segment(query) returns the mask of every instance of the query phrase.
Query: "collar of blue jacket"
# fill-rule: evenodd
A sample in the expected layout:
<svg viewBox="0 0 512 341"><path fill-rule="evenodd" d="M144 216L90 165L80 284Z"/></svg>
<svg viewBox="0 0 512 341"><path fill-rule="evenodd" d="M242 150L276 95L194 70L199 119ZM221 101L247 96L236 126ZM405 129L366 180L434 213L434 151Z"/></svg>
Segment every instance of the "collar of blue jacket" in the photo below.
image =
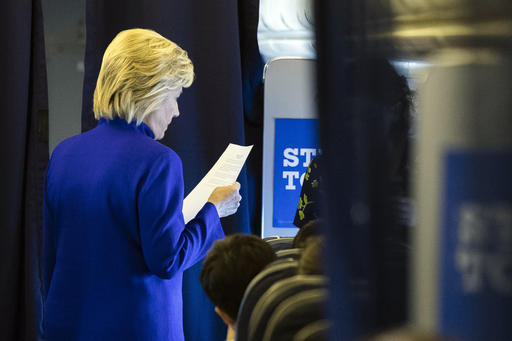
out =
<svg viewBox="0 0 512 341"><path fill-rule="evenodd" d="M97 124L107 124L121 128L127 128L132 129L138 131L151 138L154 139L154 134L150 127L143 122L137 126L137 122L135 120L130 123L128 123L125 119L118 117L116 117L112 119L112 120L104 118L100 118L100 119Z"/></svg>

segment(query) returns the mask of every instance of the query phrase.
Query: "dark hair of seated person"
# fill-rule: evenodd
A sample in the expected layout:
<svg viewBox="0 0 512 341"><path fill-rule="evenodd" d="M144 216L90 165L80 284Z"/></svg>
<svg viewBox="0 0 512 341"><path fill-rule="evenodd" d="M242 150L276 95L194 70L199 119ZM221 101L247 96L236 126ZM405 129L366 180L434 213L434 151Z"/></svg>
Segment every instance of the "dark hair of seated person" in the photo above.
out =
<svg viewBox="0 0 512 341"><path fill-rule="evenodd" d="M246 288L252 279L267 265L275 259L275 253L270 245L257 236L240 234L234 234L220 240L217 240L208 252L203 264L200 275L200 282L207 296L215 306L230 317L232 321L236 321L239 308L241 302Z"/></svg>
<svg viewBox="0 0 512 341"><path fill-rule="evenodd" d="M322 256L324 242L323 241L323 237L318 236L314 237L309 237L306 246L301 255L298 266L298 274L307 275L323 275L324 273L323 263Z"/></svg>
<svg viewBox="0 0 512 341"><path fill-rule="evenodd" d="M307 242L310 237L319 236L320 234L320 226L322 223L322 219L316 219L306 223L305 225L300 228L292 243L292 248L306 248Z"/></svg>

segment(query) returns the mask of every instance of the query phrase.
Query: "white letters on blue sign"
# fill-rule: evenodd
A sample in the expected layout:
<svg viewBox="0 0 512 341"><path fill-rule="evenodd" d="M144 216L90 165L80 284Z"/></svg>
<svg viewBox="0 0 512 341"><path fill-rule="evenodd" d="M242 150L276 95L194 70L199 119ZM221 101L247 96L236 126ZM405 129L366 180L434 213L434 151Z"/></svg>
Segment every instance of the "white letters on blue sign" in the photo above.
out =
<svg viewBox="0 0 512 341"><path fill-rule="evenodd" d="M300 185L302 185L304 180L305 172L306 171L302 169L308 167L312 159L318 154L320 154L320 150L315 148L284 148L283 155L283 167L299 167L301 171L297 170L283 171L282 174L282 178L287 180L285 187L285 190L296 190L296 181L294 180L299 180ZM299 166L299 155L303 160Z"/></svg>
<svg viewBox="0 0 512 341"><path fill-rule="evenodd" d="M299 161L298 156L297 158L298 152L298 148L286 148L283 153L284 157L283 162L283 167L295 167L298 165Z"/></svg>
<svg viewBox="0 0 512 341"><path fill-rule="evenodd" d="M301 148L300 150L300 154L301 156L305 155L306 156L305 160L303 164L304 167L308 167L312 158L312 157L316 156L317 152L318 151L314 148Z"/></svg>
<svg viewBox="0 0 512 341"><path fill-rule="evenodd" d="M495 292L506 295L512 295L512 206L497 204L465 203L460 206L460 221L458 230L456 254L455 259L456 267L461 274L463 289L465 293L479 293L487 288Z"/></svg>
<svg viewBox="0 0 512 341"><path fill-rule="evenodd" d="M294 184L294 179L300 178L299 177L299 172L297 171L284 171L283 174L283 178L288 180L288 181L285 187L286 190L295 190L296 188L296 186Z"/></svg>

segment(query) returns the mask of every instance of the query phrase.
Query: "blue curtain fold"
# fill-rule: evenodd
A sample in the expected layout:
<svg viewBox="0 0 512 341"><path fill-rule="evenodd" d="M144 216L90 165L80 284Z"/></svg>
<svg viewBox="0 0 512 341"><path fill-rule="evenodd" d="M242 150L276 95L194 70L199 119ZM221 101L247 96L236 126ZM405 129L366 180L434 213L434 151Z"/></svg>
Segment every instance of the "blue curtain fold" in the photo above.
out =
<svg viewBox="0 0 512 341"><path fill-rule="evenodd" d="M365 24L372 15L371 10L386 11L386 6L371 8L363 1L349 1L327 0L315 2L316 18L318 91L319 95L319 120L320 140L325 160L324 177L327 184L325 203L326 265L327 273L331 279L328 307L332 324L330 340L355 340L382 329L401 324L406 321L407 297L407 254L402 250L408 236L399 235L402 231L395 215L394 190L390 181L391 155L385 146L390 143L390 135L386 131L386 121L395 106L382 99L391 100L388 89L394 89L392 69L384 58L394 55L390 47L381 45L368 38ZM388 242L396 239L402 242L399 246Z"/></svg>
<svg viewBox="0 0 512 341"><path fill-rule="evenodd" d="M96 125L92 111L93 92L105 48L120 30L137 27L152 29L178 44L187 51L195 67L196 78L192 87L185 89L179 100L181 116L172 122L162 143L174 149L182 159L183 163L186 195L195 186L211 167L229 143L246 144L244 121L244 99L252 98L252 90L245 97L242 83L249 77L246 72L260 72L258 68L245 67L243 76L242 52L240 38L239 4L235 1L184 1L160 0L149 2L134 0L88 0L86 7L86 27L87 31L82 113L82 131L89 130ZM185 336L187 340L224 340L226 328L214 312L214 308L203 293L199 281L200 263L185 272L183 286ZM242 203L236 215L222 220L222 224L227 234L238 232L251 233L259 228L253 224L258 220L253 208L260 199L255 199L253 192L248 192L247 170L245 166L238 179L241 184ZM261 161L250 160L256 156L251 155L249 160L256 169L261 168ZM251 34L246 34L256 41L257 18ZM258 187L257 169L251 181L253 187ZM254 54L254 42L252 48L250 54Z"/></svg>
<svg viewBox="0 0 512 341"><path fill-rule="evenodd" d="M0 216L0 339L5 340L40 340L40 326L42 314L42 302L39 277L39 263L40 239L42 224L42 192L45 170L48 159L48 110L46 73L41 0L20 0L18 1L2 1L0 5L0 33L4 50L1 57L3 66L0 96L3 104L3 118L4 130L0 137L0 155L2 162L0 169L0 193L1 199Z"/></svg>
<svg viewBox="0 0 512 341"><path fill-rule="evenodd" d="M263 75L264 63L260 54L257 38L257 34L259 18L259 0L239 0L239 17L242 77L243 105L245 122L244 126L245 132L246 144L254 146L252 150L251 155L247 162L247 199L249 206L249 211L251 230L254 234L261 235L261 222L262 174L263 142Z"/></svg>

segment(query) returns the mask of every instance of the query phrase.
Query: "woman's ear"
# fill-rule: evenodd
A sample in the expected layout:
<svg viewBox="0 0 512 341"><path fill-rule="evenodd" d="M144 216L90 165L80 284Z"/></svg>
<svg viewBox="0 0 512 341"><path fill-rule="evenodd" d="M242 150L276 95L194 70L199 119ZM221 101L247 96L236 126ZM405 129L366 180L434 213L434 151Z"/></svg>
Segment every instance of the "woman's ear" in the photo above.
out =
<svg viewBox="0 0 512 341"><path fill-rule="evenodd" d="M215 312L219 315L226 325L234 327L236 323L236 321L231 318L228 314L223 311L223 310L216 306L215 308Z"/></svg>

